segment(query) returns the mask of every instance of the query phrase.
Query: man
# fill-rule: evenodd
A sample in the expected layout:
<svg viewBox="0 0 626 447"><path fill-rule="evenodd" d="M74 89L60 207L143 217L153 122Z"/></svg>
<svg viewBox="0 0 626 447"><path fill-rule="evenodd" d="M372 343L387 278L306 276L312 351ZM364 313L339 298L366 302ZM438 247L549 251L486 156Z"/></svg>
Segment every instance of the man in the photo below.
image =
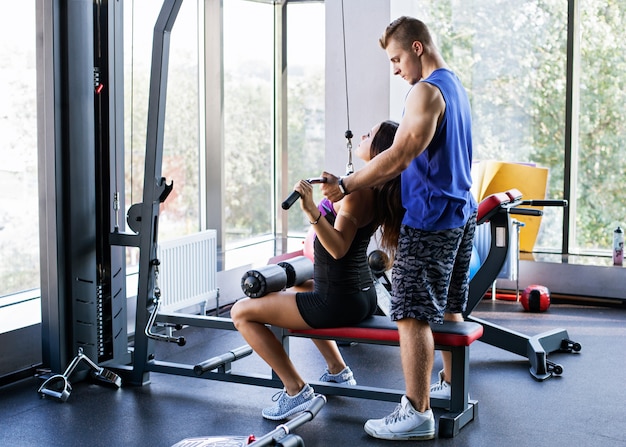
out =
<svg viewBox="0 0 626 447"><path fill-rule="evenodd" d="M401 173L403 205L406 209L392 273L393 295L390 316L398 325L403 373L406 384L406 394L394 412L385 418L368 420L364 428L369 435L380 439L409 440L431 439L435 437L435 423L430 404L430 380L434 359L434 342L429 322L441 323L443 319L460 321L468 299L469 267L476 217L477 205L470 191L472 154L471 115L467 93L456 76L449 69L433 42L427 27L422 21L409 17L400 17L388 26L379 42L388 55L394 74L400 76L413 86L406 98L404 114L391 147L353 175L339 178L325 171L326 183L321 185L322 192L332 201L340 200L344 195L360 189L380 184ZM444 356L444 371L440 374L442 386L450 376L450 356Z"/></svg>

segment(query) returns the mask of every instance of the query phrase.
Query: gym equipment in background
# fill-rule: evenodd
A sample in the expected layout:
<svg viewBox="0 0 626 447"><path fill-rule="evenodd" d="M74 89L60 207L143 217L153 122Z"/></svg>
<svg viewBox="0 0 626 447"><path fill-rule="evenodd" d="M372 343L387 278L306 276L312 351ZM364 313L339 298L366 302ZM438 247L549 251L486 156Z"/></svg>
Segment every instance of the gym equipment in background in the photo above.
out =
<svg viewBox="0 0 626 447"><path fill-rule="evenodd" d="M530 285L521 293L520 302L525 310L531 312L545 312L550 306L551 301L550 298L550 293L546 286L539 285Z"/></svg>
<svg viewBox="0 0 626 447"><path fill-rule="evenodd" d="M492 286L508 256L511 227L511 214L542 216L543 212L539 209L525 207L567 206L567 200L522 200L522 193L515 189L491 195L480 201L478 212L478 225L489 221L491 225L491 245L488 254L471 280L467 307L464 315L466 320L480 323L485 329L480 341L527 358L531 364L530 373L536 380L541 381L563 372L563 367L547 359L547 353L558 352L577 352L581 350L581 345L570 340L568 333L565 329L558 328L533 336L529 336L470 315Z"/></svg>
<svg viewBox="0 0 626 447"><path fill-rule="evenodd" d="M254 435L242 436L221 436L199 437L183 439L171 447L264 447L268 446L289 447L306 447L302 438L291 432L295 429L314 418L326 403L326 398L322 395L317 395L308 409L302 413L280 425L270 432L257 439Z"/></svg>
<svg viewBox="0 0 626 447"><path fill-rule="evenodd" d="M63 374L56 374L51 376L43 382L38 391L42 398L46 396L54 398L64 402L69 398L72 388L69 378L81 362L84 361L91 367L91 376L100 383L118 388L121 386L121 378L116 374L97 365L84 354L82 348L79 348L77 356L71 362Z"/></svg>

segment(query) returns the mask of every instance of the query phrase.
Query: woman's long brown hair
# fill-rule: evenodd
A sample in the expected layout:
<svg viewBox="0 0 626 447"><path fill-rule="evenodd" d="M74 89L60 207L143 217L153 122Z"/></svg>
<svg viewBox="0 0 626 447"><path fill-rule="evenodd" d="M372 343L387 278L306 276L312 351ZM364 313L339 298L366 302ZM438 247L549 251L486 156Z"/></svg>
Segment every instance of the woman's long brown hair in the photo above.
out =
<svg viewBox="0 0 626 447"><path fill-rule="evenodd" d="M398 241L401 223L404 216L405 211L402 205L401 195L400 174L391 180L375 188L376 193L376 220L381 227L381 231L380 248L387 253L391 262L393 261ZM394 121L388 120L382 122L371 143L370 150L370 159L372 159L377 155L389 148L392 144L398 127L398 123Z"/></svg>

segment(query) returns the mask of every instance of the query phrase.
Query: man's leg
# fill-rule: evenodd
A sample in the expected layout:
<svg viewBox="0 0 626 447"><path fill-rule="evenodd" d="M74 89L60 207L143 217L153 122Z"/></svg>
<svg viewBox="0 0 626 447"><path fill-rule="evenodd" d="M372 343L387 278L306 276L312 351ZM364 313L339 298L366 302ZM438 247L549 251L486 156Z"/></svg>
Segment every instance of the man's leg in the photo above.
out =
<svg viewBox="0 0 626 447"><path fill-rule="evenodd" d="M468 220L465 225L463 235L456 253L448 293L448 309L444 315L444 321L456 321L460 322L464 321L462 313L466 306L469 292L469 272L472 254L473 242L476 226L476 212ZM442 352L443 368L443 380L449 384L451 380L451 353L447 351ZM436 397L444 398L449 396L450 391L444 383L438 382L431 387L431 393L434 391Z"/></svg>
<svg viewBox="0 0 626 447"><path fill-rule="evenodd" d="M379 439L398 440L426 440L435 438L435 421L433 413L430 408L429 385L434 355L434 342L432 332L428 323L411 318L405 318L397 321L400 340L400 347L402 364L406 385L406 395L402 397L401 401L392 414L381 419L371 419L366 422L364 429L369 435Z"/></svg>
<svg viewBox="0 0 626 447"><path fill-rule="evenodd" d="M451 381L451 365L452 359L450 351L443 351L441 352L443 364L443 379L449 384ZM463 322L464 320L462 314L458 313L447 313L443 316L445 321L450 321Z"/></svg>
<svg viewBox="0 0 626 447"><path fill-rule="evenodd" d="M429 394L430 380L434 359L434 342L432 332L428 323L411 318L405 318L397 322L400 340L401 361L406 384L406 396L417 411L424 412L430 408L430 398Z"/></svg>

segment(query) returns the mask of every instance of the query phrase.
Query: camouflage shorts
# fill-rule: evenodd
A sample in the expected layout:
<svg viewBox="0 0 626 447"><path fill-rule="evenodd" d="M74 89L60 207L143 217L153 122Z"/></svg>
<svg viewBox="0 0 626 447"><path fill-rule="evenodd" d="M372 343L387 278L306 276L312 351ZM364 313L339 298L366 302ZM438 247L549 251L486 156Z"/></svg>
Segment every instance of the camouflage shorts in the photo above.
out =
<svg viewBox="0 0 626 447"><path fill-rule="evenodd" d="M465 226L449 230L435 231L422 231L403 225L401 231L392 272L392 296L390 318L395 321L405 318L410 318L437 323L442 323L444 312L458 313L466 309L469 287L469 267L476 224L476 213L470 218Z"/></svg>

